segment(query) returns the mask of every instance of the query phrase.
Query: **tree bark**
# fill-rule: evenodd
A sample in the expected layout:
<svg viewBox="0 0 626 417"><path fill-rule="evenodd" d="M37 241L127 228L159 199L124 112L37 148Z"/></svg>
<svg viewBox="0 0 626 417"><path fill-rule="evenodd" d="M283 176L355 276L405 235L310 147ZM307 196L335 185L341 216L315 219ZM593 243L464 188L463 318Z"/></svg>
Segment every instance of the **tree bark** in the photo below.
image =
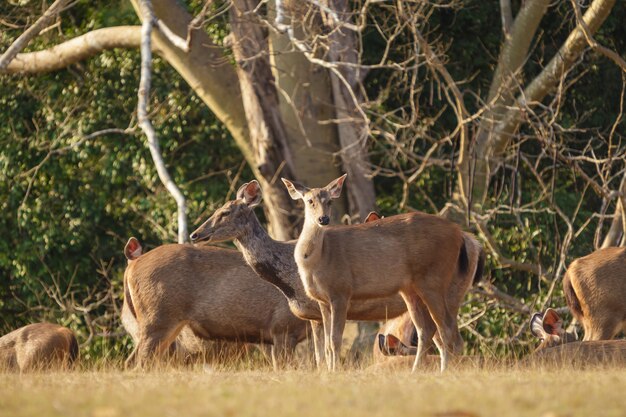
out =
<svg viewBox="0 0 626 417"><path fill-rule="evenodd" d="M257 179L265 185L266 181L259 168L254 146L250 139L250 132L242 97L238 75L221 48L215 45L204 31L198 30L192 38L189 52L185 52L168 41L159 32L155 32L155 43L162 55L190 85L198 95L207 105L219 120L223 122L233 137ZM171 31L181 37L185 37L192 18L175 0L153 0L154 14L167 25ZM273 186L265 187L266 202L265 207L270 223L270 229L279 236L291 235L291 227L285 231L285 221L275 226L270 222L281 218L288 209L275 205L282 200L271 195L279 188ZM137 11L138 0L130 0Z"/></svg>
<svg viewBox="0 0 626 417"><path fill-rule="evenodd" d="M49 72L59 70L107 50L118 48L139 48L141 39L141 26L119 26L94 30L45 50L34 52L18 54L2 72L10 74L23 74L28 75Z"/></svg>
<svg viewBox="0 0 626 417"><path fill-rule="evenodd" d="M334 111L330 77L326 69L311 63L302 52L294 48L286 34L271 31L269 36L270 48L270 59L279 96L279 108L290 142L294 164L294 174L297 179L311 186L324 186L342 174L338 160L334 157L339 150L336 126L330 122L334 117ZM333 221L337 222L345 211L345 201L338 200L333 211ZM287 17L287 22L293 25L296 36L301 36L302 32L299 26L301 21L297 17L290 21ZM268 7L270 20L274 19L275 7ZM302 218L301 210L296 210L297 215ZM292 9L288 3L287 8Z"/></svg>
<svg viewBox="0 0 626 417"><path fill-rule="evenodd" d="M297 237L293 226L296 222L295 216L284 213L293 213L294 204L281 182L277 180L281 177L293 178L293 159L290 152L288 137L280 115L279 100L269 60L269 49L266 32L259 23L251 18L250 14L258 5L258 0L233 0L233 6L230 10L232 37L231 42L234 55L237 62L237 70L253 148L256 154L257 166L261 176L259 180L264 191L266 205L281 208L282 213L277 210L267 210L266 214L270 225L270 233L275 239L288 240Z"/></svg>
<svg viewBox="0 0 626 417"><path fill-rule="evenodd" d="M329 57L333 63L340 63L355 64L351 66L343 66L330 71L331 80L339 138L341 149L340 153L344 169L348 174L348 180L350 184L348 188L351 213L358 214L360 219L364 220L370 211L376 210L376 196L372 180L370 176L370 165L367 150L367 142L368 136L367 125L368 121L366 117L358 111L363 103L363 98L359 88L361 72L357 64L360 64L356 34L340 23L330 33ZM342 20L348 15L350 6L347 0L330 0L328 7Z"/></svg>

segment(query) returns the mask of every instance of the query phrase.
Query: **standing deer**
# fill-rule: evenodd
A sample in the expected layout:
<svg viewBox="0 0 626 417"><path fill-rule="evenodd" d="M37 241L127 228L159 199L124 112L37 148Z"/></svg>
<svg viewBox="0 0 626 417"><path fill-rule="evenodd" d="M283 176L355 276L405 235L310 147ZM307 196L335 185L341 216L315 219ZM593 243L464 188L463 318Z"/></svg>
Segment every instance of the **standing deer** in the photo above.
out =
<svg viewBox="0 0 626 417"><path fill-rule="evenodd" d="M188 326L197 337L206 339L271 344L272 362L276 368L286 355L291 356L297 343L304 339L307 331L306 322L299 319L292 314L284 297L272 286L258 279L237 251L212 247L196 247L189 245L170 244L161 246L144 254L138 239L130 238L124 249L128 262L124 277L124 293L123 323L130 333L138 335L138 341L127 362L127 366L136 361L138 366L143 366L153 357L162 355L172 344L183 327Z"/></svg>
<svg viewBox="0 0 626 417"><path fill-rule="evenodd" d="M336 369L348 307L352 300L363 300L401 294L418 333L418 347L413 369L415 371L436 331L440 334L434 341L441 355L440 365L442 371L446 368L449 352L461 342L456 317L459 306L448 303L446 295L452 286L457 272L467 274L469 262L462 231L457 225L443 218L419 212L398 215L365 224L349 226L329 226L332 200L340 197L346 174L323 188L308 189L302 185L283 179L292 199L303 199L305 207L305 219L302 232L297 242L294 255L306 293L320 304L325 331L330 328L332 369ZM429 314L433 321L425 318Z"/></svg>
<svg viewBox="0 0 626 417"><path fill-rule="evenodd" d="M51 369L56 368L67 368L77 359L79 352L79 347L74 334L71 330L59 325L48 323L35 323L20 328L0 338L0 369L26 371Z"/></svg>
<svg viewBox="0 0 626 417"><path fill-rule="evenodd" d="M296 241L282 242L273 240L262 227L253 210L262 200L262 191L257 180L241 185L234 200L228 201L194 232L190 236L192 242L206 241L211 242L219 242L233 240L243 254L245 259L261 278L276 286L287 298L292 312L301 319L311 320L315 345L316 362L320 365L322 361L323 341L320 335L322 316L318 302L309 297L300 278L294 256ZM347 318L351 320L380 321L395 317L406 312L406 305L398 294L388 297L369 300L354 300L348 307ZM482 272L483 253L479 244L468 234L466 242L470 259L470 273L463 274L459 273L459 282L471 282L473 277L481 278ZM370 214L365 222L374 221L380 218L375 214ZM458 289L465 288L464 292L469 285L459 284ZM329 355L330 343L326 343L327 351Z"/></svg>

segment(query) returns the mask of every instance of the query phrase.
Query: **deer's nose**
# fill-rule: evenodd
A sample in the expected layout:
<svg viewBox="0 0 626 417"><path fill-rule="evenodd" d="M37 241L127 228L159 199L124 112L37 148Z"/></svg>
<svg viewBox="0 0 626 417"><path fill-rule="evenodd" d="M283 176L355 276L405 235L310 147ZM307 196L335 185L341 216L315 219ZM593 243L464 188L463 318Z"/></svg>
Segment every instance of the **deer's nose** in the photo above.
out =
<svg viewBox="0 0 626 417"><path fill-rule="evenodd" d="M319 217L318 221L320 225L328 225L330 220L328 216L326 215Z"/></svg>

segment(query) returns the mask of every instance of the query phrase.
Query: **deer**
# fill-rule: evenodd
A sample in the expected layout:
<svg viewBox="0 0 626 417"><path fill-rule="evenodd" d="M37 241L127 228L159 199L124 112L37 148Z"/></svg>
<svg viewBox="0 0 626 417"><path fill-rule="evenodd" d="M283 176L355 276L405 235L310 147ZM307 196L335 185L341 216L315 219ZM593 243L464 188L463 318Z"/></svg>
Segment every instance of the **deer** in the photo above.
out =
<svg viewBox="0 0 626 417"><path fill-rule="evenodd" d="M598 250L586 256L573 260L563 278L563 290L569 310L577 321L582 324L584 335L583 340L572 347L566 347L561 350L581 349L592 350L602 346L624 345L626 350L626 341L609 341L626 329L626 247L611 247ZM537 313L532 317L530 325L532 334L539 338L541 342L536 351L538 353L545 349L554 348L560 345L578 342L577 334L566 332L563 328L563 321L555 310L549 309L543 314Z"/></svg>
<svg viewBox="0 0 626 417"><path fill-rule="evenodd" d="M296 241L282 242L272 239L259 222L253 209L262 202L262 190L256 179L244 184L238 189L235 199L227 202L213 213L198 229L191 233L190 240L195 243L204 242L214 243L232 240L243 255L247 263L256 271L260 278L276 286L288 300L292 312L298 317L312 322L316 364L321 367L324 356L329 355L330 344L325 342L329 334L322 339L322 316L319 303L308 296L298 272L298 268L294 256ZM353 300L347 311L347 320L380 321L399 316L407 311L404 301L398 294L390 297L367 300ZM476 276L481 277L484 253L477 241L468 235L467 241L472 273L476 272ZM372 222L380 219L377 213L371 212L364 222ZM460 274L459 281L471 280L472 274Z"/></svg>
<svg viewBox="0 0 626 417"><path fill-rule="evenodd" d="M535 350L524 362L529 363L554 365L563 364L589 365L606 364L626 364L626 340L608 340L596 339L579 341L575 333L566 332L563 328L563 321L554 308L549 308L543 313L535 313L531 320L531 333L542 341Z"/></svg>
<svg viewBox="0 0 626 417"><path fill-rule="evenodd" d="M418 347L412 371L415 372L432 339L440 352L440 368L442 372L446 369L450 351L462 343L456 318L459 306L448 302L446 294L453 285L457 271L464 274L468 273L469 263L463 233L458 225L444 218L420 212L401 214L363 224L346 226L330 226L331 202L340 197L346 173L323 188L309 188L286 179L282 179L292 199L304 201L304 226L296 244L294 256L307 295L319 302L325 332L330 329L331 370L336 370L348 308L352 301L386 297L398 294L402 297L418 334ZM433 339L436 331L440 337Z"/></svg>
<svg viewBox="0 0 626 417"><path fill-rule="evenodd" d="M79 355L79 346L73 332L67 328L53 323L34 323L15 330L0 338L0 369L23 372L53 369L67 369L76 361Z"/></svg>
<svg viewBox="0 0 626 417"><path fill-rule="evenodd" d="M144 367L151 364L169 350L183 328L188 327L196 337L209 340L270 344L272 364L275 369L292 357L296 345L307 336L307 322L297 318L292 314L284 297L271 285L257 278L255 272L247 265L239 251L214 247L198 247L182 244L165 244L145 253L137 238L131 237L123 250L128 262L124 275L124 301L122 320L129 333L137 335L137 342L133 351L126 361L126 366Z"/></svg>
<svg viewBox="0 0 626 417"><path fill-rule="evenodd" d="M384 361L386 357L393 356L409 356L417 354L417 332L413 324L410 316L407 312L400 316L386 322L379 331L373 345L373 356L374 362L379 362Z"/></svg>

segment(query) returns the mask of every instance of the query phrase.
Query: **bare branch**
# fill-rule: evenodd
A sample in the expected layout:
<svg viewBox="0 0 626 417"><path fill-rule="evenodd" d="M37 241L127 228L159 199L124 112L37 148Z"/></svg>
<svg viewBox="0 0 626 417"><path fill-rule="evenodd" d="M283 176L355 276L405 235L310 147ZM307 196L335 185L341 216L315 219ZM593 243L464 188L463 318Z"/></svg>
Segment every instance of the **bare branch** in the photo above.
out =
<svg viewBox="0 0 626 417"><path fill-rule="evenodd" d="M34 38L48 25L51 20L57 16L70 1L71 0L56 0L32 26L26 30L23 34L19 36L0 58L0 70L4 70L20 51L24 49L30 41Z"/></svg>
<svg viewBox="0 0 626 417"><path fill-rule="evenodd" d="M510 36L511 29L513 22L513 16L511 4L511 0L500 0L500 9L501 11L502 29L506 39Z"/></svg>
<svg viewBox="0 0 626 417"><path fill-rule="evenodd" d="M160 179L177 203L178 211L178 242L182 243L186 242L188 237L186 211L186 201L184 196L172 179L168 172L162 157L157 135L147 114L147 108L150 92L152 61L152 53L151 38L153 25L155 20L150 0L142 0L140 4L143 23L141 33L141 74L140 83L138 91L138 103L137 108L139 125L146 135L148 141L150 152Z"/></svg>
<svg viewBox="0 0 626 417"><path fill-rule="evenodd" d="M0 71L11 74L34 74L59 70L107 50L118 48L136 48L140 47L141 31L140 26L120 26L94 30L45 50L34 52L18 54L5 69Z"/></svg>

